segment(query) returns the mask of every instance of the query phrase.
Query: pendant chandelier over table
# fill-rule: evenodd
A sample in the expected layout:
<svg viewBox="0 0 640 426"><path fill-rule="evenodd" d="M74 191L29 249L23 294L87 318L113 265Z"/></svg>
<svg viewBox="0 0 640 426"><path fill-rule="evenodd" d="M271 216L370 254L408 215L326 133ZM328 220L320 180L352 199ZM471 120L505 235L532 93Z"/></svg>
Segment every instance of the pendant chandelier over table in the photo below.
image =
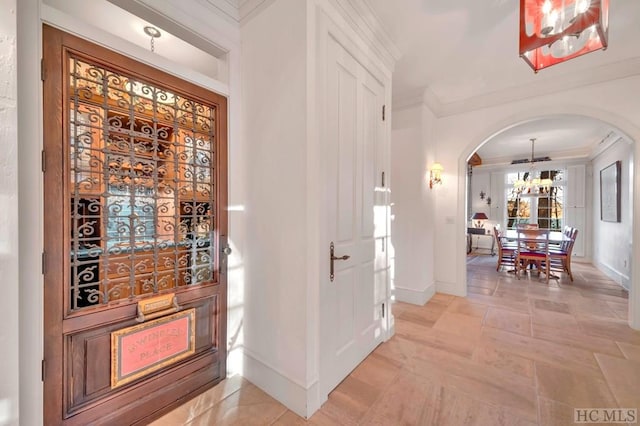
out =
<svg viewBox="0 0 640 426"><path fill-rule="evenodd" d="M536 196L548 194L553 182L550 178L541 178L535 168L534 145L536 138L531 138L531 151L530 168L528 172L524 174L524 177L519 179L515 182L513 191L516 196Z"/></svg>

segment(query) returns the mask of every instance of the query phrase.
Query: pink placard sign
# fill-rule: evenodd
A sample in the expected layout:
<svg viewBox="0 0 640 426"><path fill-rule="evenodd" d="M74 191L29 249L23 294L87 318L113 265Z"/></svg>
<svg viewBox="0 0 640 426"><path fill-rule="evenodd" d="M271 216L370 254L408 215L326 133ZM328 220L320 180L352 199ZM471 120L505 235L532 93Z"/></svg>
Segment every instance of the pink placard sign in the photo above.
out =
<svg viewBox="0 0 640 426"><path fill-rule="evenodd" d="M115 331L111 333L112 366L111 379L111 388L117 387L185 358L195 352L195 308L184 311L141 324Z"/></svg>

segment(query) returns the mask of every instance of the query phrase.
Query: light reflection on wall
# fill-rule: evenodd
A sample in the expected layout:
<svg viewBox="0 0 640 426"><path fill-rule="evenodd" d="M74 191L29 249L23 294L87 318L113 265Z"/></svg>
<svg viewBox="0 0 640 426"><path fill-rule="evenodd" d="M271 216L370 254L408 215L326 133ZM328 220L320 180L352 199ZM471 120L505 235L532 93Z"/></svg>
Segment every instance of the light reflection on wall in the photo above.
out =
<svg viewBox="0 0 640 426"><path fill-rule="evenodd" d="M11 409L11 401L7 399L2 399L0 402L0 425L6 425L11 424L11 421L17 420L12 416Z"/></svg>
<svg viewBox="0 0 640 426"><path fill-rule="evenodd" d="M232 251L227 260L227 286L228 290L227 299L227 348L228 352L227 361L227 375L230 377L238 374L242 375L243 371L242 358L242 350L244 342L244 332L243 327L245 291L245 267L243 261L243 247L241 241L234 241L234 230L241 226L236 223L244 221L244 213L245 209L244 205L229 205L227 209L229 213L229 238L228 243Z"/></svg>
<svg viewBox="0 0 640 426"><path fill-rule="evenodd" d="M390 195L390 191L388 187L384 186L381 187L377 186L374 190L374 213L373 217L374 223L375 252L376 254L374 270L374 302L377 307L391 299L391 290L388 285L389 281L392 281L391 270L392 272L391 262L390 213L389 199ZM382 330L377 329L375 332L377 338L381 333L388 336L389 328L393 320L391 316L391 306L387 306L385 310L389 313L390 321L381 321L382 326ZM373 309L376 317L381 313L380 309Z"/></svg>

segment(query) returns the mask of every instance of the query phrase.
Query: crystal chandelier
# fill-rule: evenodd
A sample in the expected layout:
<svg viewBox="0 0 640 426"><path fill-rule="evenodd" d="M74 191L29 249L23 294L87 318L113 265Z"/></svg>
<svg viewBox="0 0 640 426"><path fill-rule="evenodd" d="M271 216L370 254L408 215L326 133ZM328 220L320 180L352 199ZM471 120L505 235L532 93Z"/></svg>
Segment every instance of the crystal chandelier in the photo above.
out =
<svg viewBox="0 0 640 426"><path fill-rule="evenodd" d="M536 172L535 168L534 145L536 138L531 138L531 151L530 168L528 173L525 173L522 179L518 179L514 184L514 189L513 191L516 196L536 196L548 194L553 182L550 178L541 178Z"/></svg>
<svg viewBox="0 0 640 426"><path fill-rule="evenodd" d="M537 72L542 69L593 51L607 48L608 40L608 14L609 0L520 0L520 56Z"/></svg>

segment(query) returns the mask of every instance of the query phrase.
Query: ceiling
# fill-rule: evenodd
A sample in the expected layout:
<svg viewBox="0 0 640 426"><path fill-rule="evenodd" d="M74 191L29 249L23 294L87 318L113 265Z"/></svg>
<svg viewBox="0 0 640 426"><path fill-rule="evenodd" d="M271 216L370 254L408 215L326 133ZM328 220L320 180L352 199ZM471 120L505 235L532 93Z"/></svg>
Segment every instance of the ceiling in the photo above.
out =
<svg viewBox="0 0 640 426"><path fill-rule="evenodd" d="M393 76L394 105L399 106L425 101L437 115L445 115L541 94L551 86L555 89L591 84L606 79L621 78L630 69L637 71L640 61L640 24L640 0L618 0L610 2L609 48L605 51L597 51L535 73L518 55L519 2L514 0L363 0L380 22L383 29L401 52ZM533 121L505 131L480 148L478 152L485 164L507 162L513 159L530 157L530 138L536 137L536 157L546 155L556 158L585 157L593 153L600 143L613 129L604 123L574 116L559 117Z"/></svg>
<svg viewBox="0 0 640 426"><path fill-rule="evenodd" d="M398 48L400 55L393 74L394 106L425 101L437 115L446 115L540 94L545 91L594 83L594 79L618 78L631 69L635 74L640 66L640 26L636 23L640 14L640 0L611 0L608 50L588 54L535 74L518 55L518 31L519 1L508 0L348 0L360 4L377 19L383 32ZM536 137L536 157L547 155L555 159L585 157L593 154L613 129L604 123L575 116L560 116L531 122L506 130L477 150L484 164L508 163L512 160L530 157L530 138ZM80 19L90 20L97 15L110 17L93 22L106 31L113 31L112 22L119 22L116 34L146 49L150 48L150 38L141 30L147 22L124 10L113 6L125 7L138 3L125 0L94 0L90 5L82 0L45 0L46 3ZM156 24L164 33L155 43L156 54L206 74L218 72L217 51L212 52L206 43L187 43ZM239 22L241 16L257 13L271 2L263 0L206 0L206 4L226 13L232 21Z"/></svg>
<svg viewBox="0 0 640 426"><path fill-rule="evenodd" d="M502 164L510 164L512 160L531 159L531 138L535 138L534 151L534 158L549 156L552 160L560 160L590 157L599 152L621 137L612 127L600 121L582 116L570 115L559 115L551 117L530 121L505 130L494 136L478 149L477 153L481 157L483 165Z"/></svg>
<svg viewBox="0 0 640 426"><path fill-rule="evenodd" d="M393 82L395 98L412 97L428 89L442 105L516 88L521 90L523 86L532 86L554 79L573 79L576 73L588 72L596 67L614 67L617 63L640 57L640 49L637 42L640 38L640 0L621 0L611 1L610 11L609 48L605 51L598 51L543 70L536 74L518 55L519 2L514 0L363 0L371 9L402 54L396 65Z"/></svg>
<svg viewBox="0 0 640 426"><path fill-rule="evenodd" d="M187 68L198 72L207 77L218 78L219 68L219 62L218 57L222 55L214 46L191 37L185 36L185 32L177 34L173 34L161 24L166 24L175 30L179 27L172 25L166 20L156 19L157 23L153 23L134 14L135 12L150 13L130 0L93 0L89 2L84 0L43 0L45 7L49 6L68 15L79 22L87 22L103 31L140 47L145 50L151 51L151 37L144 33L144 26L155 26L161 33L161 37L154 39L154 50L155 54ZM94 19L98 15L102 19ZM132 11L125 10L126 7Z"/></svg>

